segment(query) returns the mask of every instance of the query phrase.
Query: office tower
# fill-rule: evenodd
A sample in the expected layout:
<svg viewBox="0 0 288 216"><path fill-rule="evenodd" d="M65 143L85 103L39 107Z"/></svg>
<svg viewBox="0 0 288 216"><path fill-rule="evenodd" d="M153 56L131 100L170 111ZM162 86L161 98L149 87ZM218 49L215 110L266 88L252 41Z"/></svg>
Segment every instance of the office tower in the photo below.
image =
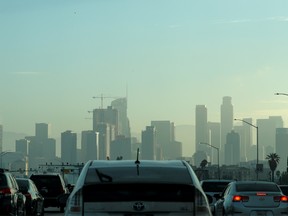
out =
<svg viewBox="0 0 288 216"><path fill-rule="evenodd" d="M45 123L36 123L35 126L35 136L38 138L43 139L41 140L48 139L49 133L50 133L49 130L49 126L50 128L49 124Z"/></svg>
<svg viewBox="0 0 288 216"><path fill-rule="evenodd" d="M195 126L193 125L176 125L175 128L175 139L181 142L182 144L182 157L190 157L190 159L195 152Z"/></svg>
<svg viewBox="0 0 288 216"><path fill-rule="evenodd" d="M220 155L220 164L223 164L224 161L223 161L225 153L225 149L226 139L227 134L233 129L233 120L234 122L233 112L232 97L228 96L224 96L222 99L222 103L220 108L221 110L220 116L221 120L221 136Z"/></svg>
<svg viewBox="0 0 288 216"><path fill-rule="evenodd" d="M239 165L240 161L240 135L234 131L232 130L231 132L227 134L226 138L225 151L225 165Z"/></svg>
<svg viewBox="0 0 288 216"><path fill-rule="evenodd" d="M20 140L16 140L15 143L15 152L18 152L23 153L24 156L27 156L28 154L28 145L29 141L26 139L18 139Z"/></svg>
<svg viewBox="0 0 288 216"><path fill-rule="evenodd" d="M99 151L98 147L99 137L98 138L99 133L91 130L87 130L89 131L82 131L81 136L81 149L82 153L81 162L84 163L85 163L89 160L97 160L99 157Z"/></svg>
<svg viewBox="0 0 288 216"><path fill-rule="evenodd" d="M196 153L200 151L205 151L209 158L211 157L211 153L212 151L210 146L206 145L207 144L210 144L208 129L207 113L207 109L205 105L196 105L195 122L195 145ZM195 161L196 165L197 164L201 163L202 159L200 158L198 159L201 161ZM206 143L206 144L199 144L201 143Z"/></svg>
<svg viewBox="0 0 288 216"><path fill-rule="evenodd" d="M115 133L114 137L115 137L120 134L118 134L118 113L117 109L112 108L112 106L108 106L107 109L94 109L93 112L93 130L95 131L96 128L98 124L107 123L105 124L113 125L115 129Z"/></svg>
<svg viewBox="0 0 288 216"><path fill-rule="evenodd" d="M93 112L93 131L98 132L99 132L99 159L101 159L105 160L105 159L110 157L110 146L111 142L115 139L118 134L118 110L112 107L113 106L108 106L107 109L94 109Z"/></svg>
<svg viewBox="0 0 288 216"><path fill-rule="evenodd" d="M159 160L166 159L171 159L172 154L171 150L171 141L172 141L174 137L174 132L171 130L174 130L171 122L166 120L162 120L164 121L151 121L151 127L152 125L155 129L157 142L156 144L157 148L157 155L160 156L156 158ZM160 153L161 151L162 153L162 157Z"/></svg>
<svg viewBox="0 0 288 216"><path fill-rule="evenodd" d="M131 139L130 137L126 137L123 135L119 135L121 136L117 136L115 140L111 141L110 152L110 160L115 160L119 159L124 160L128 160L132 159L131 156L132 150L131 143ZM135 159L136 161L136 158L132 158Z"/></svg>
<svg viewBox="0 0 288 216"><path fill-rule="evenodd" d="M275 152L276 129L277 128L283 128L283 124L282 117L278 116L269 116L269 118L267 119L257 119L258 133L259 154L259 160L264 160L266 156L267 155Z"/></svg>
<svg viewBox="0 0 288 216"><path fill-rule="evenodd" d="M66 131L61 133L61 159L62 163L67 164L76 164L77 160L77 134L69 130Z"/></svg>
<svg viewBox="0 0 288 216"><path fill-rule="evenodd" d="M238 126L234 126L234 131L239 134L240 138L240 160L241 162L245 162L247 161L246 150L245 144L244 142L245 140L241 138L244 138L245 136L244 125L236 125Z"/></svg>
<svg viewBox="0 0 288 216"><path fill-rule="evenodd" d="M288 128L277 128L276 131L276 152L280 158L279 163L277 167L277 170L279 170L282 172L280 173L288 171L287 167L288 165Z"/></svg>
<svg viewBox="0 0 288 216"><path fill-rule="evenodd" d="M98 133L98 144L99 156L99 160L105 160L108 158L110 158L110 153L111 133L111 125L110 125L106 123L98 123L95 127L93 131L99 132Z"/></svg>
<svg viewBox="0 0 288 216"><path fill-rule="evenodd" d="M141 151L141 159L146 160L156 160L156 134L155 127L153 126L146 126L146 130L142 131L141 138L142 142L141 143L142 146Z"/></svg>
<svg viewBox="0 0 288 216"><path fill-rule="evenodd" d="M112 108L116 109L118 112L118 131L119 135L123 135L126 137L131 137L129 120L127 116L127 98L118 98L120 99L113 100L111 103Z"/></svg>
<svg viewBox="0 0 288 216"><path fill-rule="evenodd" d="M210 161L212 164L216 164L218 163L218 151L221 149L220 148L220 143L221 139L220 135L221 135L220 131L221 129L220 122L208 122L208 127L210 144L215 147L214 150L212 147L210 147L212 152L211 155ZM216 149L215 148L219 148L217 149L219 150Z"/></svg>
<svg viewBox="0 0 288 216"><path fill-rule="evenodd" d="M56 157L56 140L53 138L47 138L49 139L45 140L43 148L43 152L44 152L43 154L46 161L47 162L51 162L55 161Z"/></svg>
<svg viewBox="0 0 288 216"><path fill-rule="evenodd" d="M3 150L3 127L4 126L0 125L0 154Z"/></svg>

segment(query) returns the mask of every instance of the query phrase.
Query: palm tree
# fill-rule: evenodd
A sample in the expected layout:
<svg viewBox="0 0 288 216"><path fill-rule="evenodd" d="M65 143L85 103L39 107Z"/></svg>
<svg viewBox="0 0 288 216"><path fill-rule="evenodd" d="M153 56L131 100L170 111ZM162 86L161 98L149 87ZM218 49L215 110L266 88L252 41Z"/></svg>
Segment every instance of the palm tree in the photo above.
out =
<svg viewBox="0 0 288 216"><path fill-rule="evenodd" d="M274 182L274 173L276 169L278 164L279 164L280 158L278 154L274 153L271 153L267 155L266 158L268 161L272 176L272 182Z"/></svg>

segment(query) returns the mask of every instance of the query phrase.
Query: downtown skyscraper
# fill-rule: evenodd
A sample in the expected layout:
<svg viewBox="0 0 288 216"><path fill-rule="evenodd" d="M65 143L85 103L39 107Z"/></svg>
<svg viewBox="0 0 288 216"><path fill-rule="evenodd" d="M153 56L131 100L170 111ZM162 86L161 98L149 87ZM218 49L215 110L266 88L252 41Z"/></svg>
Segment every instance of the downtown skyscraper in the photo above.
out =
<svg viewBox="0 0 288 216"><path fill-rule="evenodd" d="M221 115L220 119L221 127L221 136L220 155L220 164L223 164L224 162L225 154L225 150L226 138L227 134L231 132L233 128L234 115L232 101L232 97L228 96L224 96L223 99L220 109L221 111L220 115Z"/></svg>

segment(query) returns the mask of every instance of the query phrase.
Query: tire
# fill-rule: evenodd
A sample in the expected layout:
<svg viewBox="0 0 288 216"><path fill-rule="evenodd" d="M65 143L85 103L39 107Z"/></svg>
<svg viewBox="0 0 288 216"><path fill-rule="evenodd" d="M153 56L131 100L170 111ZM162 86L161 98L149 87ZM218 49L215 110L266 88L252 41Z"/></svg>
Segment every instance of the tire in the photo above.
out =
<svg viewBox="0 0 288 216"><path fill-rule="evenodd" d="M60 206L60 213L64 213L64 206Z"/></svg>

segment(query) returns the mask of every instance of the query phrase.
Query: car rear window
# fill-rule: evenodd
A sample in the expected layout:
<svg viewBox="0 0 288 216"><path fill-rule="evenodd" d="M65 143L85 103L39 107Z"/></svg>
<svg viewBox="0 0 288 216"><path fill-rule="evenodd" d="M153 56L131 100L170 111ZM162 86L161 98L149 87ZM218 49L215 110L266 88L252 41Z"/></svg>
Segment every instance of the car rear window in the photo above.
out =
<svg viewBox="0 0 288 216"><path fill-rule="evenodd" d="M276 186L278 185L270 184L239 184L237 185L236 186L236 190L240 192L244 192L244 191L246 192L253 191L251 192L256 191L254 192L259 191L265 191L274 192L278 192L281 190Z"/></svg>
<svg viewBox="0 0 288 216"><path fill-rule="evenodd" d="M281 191L287 196L288 194L288 186L280 186Z"/></svg>
<svg viewBox="0 0 288 216"><path fill-rule="evenodd" d="M195 187L191 185L169 184L130 184L100 184L88 185L84 186L83 191L83 202L103 202L130 201L137 200L146 201L179 202L194 202Z"/></svg>
<svg viewBox="0 0 288 216"><path fill-rule="evenodd" d="M213 182L212 181L210 182L203 182L202 184L202 188L204 191L205 192L222 192L224 189L229 183L230 182L215 182L217 181Z"/></svg>
<svg viewBox="0 0 288 216"><path fill-rule="evenodd" d="M0 175L0 187L3 186L7 186L7 180L5 175L1 174Z"/></svg>
<svg viewBox="0 0 288 216"><path fill-rule="evenodd" d="M17 183L19 186L20 187L27 187L28 189L29 183L29 182L25 180L17 179L16 178Z"/></svg>
<svg viewBox="0 0 288 216"><path fill-rule="evenodd" d="M38 188L46 187L50 188L57 187L62 187L62 184L58 176L51 176L47 175L43 176L39 175L40 176L34 175L33 174L30 178L35 184Z"/></svg>
<svg viewBox="0 0 288 216"><path fill-rule="evenodd" d="M111 182L116 183L114 182L125 183L130 182L137 183L137 182L170 183L193 184L192 179L187 169L188 168L171 167L167 168L167 167L162 168L156 167L158 168L152 167L138 167L140 168L134 167L121 167L89 168L85 181L86 183L105 182Z"/></svg>

